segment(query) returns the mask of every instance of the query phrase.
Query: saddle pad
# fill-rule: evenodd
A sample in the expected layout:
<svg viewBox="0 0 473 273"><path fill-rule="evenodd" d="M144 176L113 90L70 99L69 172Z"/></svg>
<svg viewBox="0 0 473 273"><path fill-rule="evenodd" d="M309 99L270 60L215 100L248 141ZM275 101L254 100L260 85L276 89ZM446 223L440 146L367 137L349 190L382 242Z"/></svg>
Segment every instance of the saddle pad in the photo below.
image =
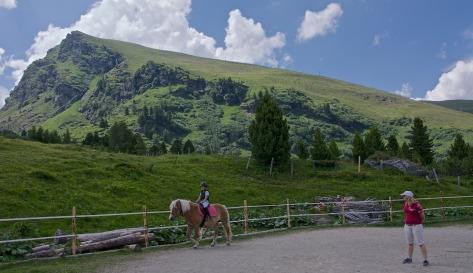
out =
<svg viewBox="0 0 473 273"><path fill-rule="evenodd" d="M217 210L213 205L210 205L209 208L209 213L211 217L216 217L218 215ZM199 206L200 210L199 211L201 216L203 216L204 212L203 213L203 208Z"/></svg>

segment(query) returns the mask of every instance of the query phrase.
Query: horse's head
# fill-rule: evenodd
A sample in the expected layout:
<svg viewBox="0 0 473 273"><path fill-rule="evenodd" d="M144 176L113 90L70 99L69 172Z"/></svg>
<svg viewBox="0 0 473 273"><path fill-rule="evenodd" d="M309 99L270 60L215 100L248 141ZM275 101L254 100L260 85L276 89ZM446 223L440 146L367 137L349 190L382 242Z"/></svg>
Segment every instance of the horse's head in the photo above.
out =
<svg viewBox="0 0 473 273"><path fill-rule="evenodd" d="M190 204L189 202L190 201L177 199L177 200L172 201L170 205L170 209L169 220L173 221L176 220L177 216L183 216L185 212L186 212L189 210Z"/></svg>

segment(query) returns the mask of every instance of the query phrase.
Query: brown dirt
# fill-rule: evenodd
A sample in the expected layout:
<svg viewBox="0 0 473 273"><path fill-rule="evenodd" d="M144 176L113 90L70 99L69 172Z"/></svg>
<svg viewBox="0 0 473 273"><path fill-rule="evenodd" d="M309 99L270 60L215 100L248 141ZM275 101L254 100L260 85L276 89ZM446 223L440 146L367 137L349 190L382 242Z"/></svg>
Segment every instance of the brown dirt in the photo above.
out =
<svg viewBox="0 0 473 273"><path fill-rule="evenodd" d="M169 272L178 273L183 272L194 273L243 273L252 272L256 273L269 272L273 273L354 272L372 273L415 272L444 273L448 272L469 273L473 272L473 225L425 228L425 239L429 254L430 266L425 269L422 265L422 260L418 247L414 253L413 264L403 265L402 260L406 255L406 245L404 240L402 228L385 228L361 227L309 230L234 242L232 246L226 248L220 240L218 246L214 248L206 246L196 250L192 249L174 249L157 251L136 256L127 260L99 270L105 273L165 273Z"/></svg>

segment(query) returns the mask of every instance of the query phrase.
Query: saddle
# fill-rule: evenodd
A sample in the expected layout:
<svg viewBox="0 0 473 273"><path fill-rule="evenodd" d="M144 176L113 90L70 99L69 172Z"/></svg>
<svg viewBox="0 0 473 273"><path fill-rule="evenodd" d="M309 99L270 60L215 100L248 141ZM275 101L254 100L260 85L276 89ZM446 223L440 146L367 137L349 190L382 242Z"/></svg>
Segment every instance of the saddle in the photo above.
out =
<svg viewBox="0 0 473 273"><path fill-rule="evenodd" d="M212 217L216 217L218 215L217 210L214 206L215 205L209 205L208 209L209 213L209 216ZM202 217L204 214L204 208L201 206L199 206L199 212Z"/></svg>

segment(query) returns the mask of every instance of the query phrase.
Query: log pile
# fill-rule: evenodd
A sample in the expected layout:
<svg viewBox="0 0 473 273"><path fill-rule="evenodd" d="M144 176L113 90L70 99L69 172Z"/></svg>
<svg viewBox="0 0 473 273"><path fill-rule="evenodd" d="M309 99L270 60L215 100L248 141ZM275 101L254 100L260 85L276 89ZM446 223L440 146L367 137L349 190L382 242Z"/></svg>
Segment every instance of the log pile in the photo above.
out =
<svg viewBox="0 0 473 273"><path fill-rule="evenodd" d="M140 246L145 244L145 232L144 228L130 228L128 229L122 229L105 232L97 233L82 234L77 237L78 247L78 253L82 253L107 250L121 248L125 247L133 251L140 251ZM70 238L59 237L66 240L62 244L58 243L58 239L55 239L53 244L42 244L32 248L32 252L26 255L27 258L41 258L61 256L71 253L70 249L66 250L65 245L72 239ZM148 241L153 241L156 236L152 233L148 233ZM61 232L60 236L66 235Z"/></svg>
<svg viewBox="0 0 473 273"><path fill-rule="evenodd" d="M356 200L352 197L347 197L343 198L339 196L335 197L322 197L317 199L317 202L319 202L325 207L331 207L333 212L339 213L343 213L343 214L348 224L368 224L379 223L383 221L383 217L387 214L385 213L380 213L389 210L389 204L381 202L375 202L374 203L375 199L367 199L363 201L351 202Z"/></svg>

